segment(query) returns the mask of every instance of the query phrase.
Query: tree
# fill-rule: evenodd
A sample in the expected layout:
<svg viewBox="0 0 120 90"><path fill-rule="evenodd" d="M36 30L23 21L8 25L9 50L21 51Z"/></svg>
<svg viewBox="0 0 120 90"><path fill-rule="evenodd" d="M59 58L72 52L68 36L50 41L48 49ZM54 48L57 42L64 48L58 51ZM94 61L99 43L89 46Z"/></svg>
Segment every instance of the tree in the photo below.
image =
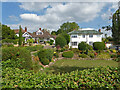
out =
<svg viewBox="0 0 120 90"><path fill-rule="evenodd" d="M88 44L84 42L82 42L78 44L78 49L84 51L89 49L88 46Z"/></svg>
<svg viewBox="0 0 120 90"><path fill-rule="evenodd" d="M60 33L66 32L66 33L70 32L74 30L78 30L79 28L78 24L74 22L65 22L67 23L63 23L60 27L60 28L57 32L57 34L62 34Z"/></svg>
<svg viewBox="0 0 120 90"><path fill-rule="evenodd" d="M22 44L22 33L21 26L19 26L19 46L23 45Z"/></svg>
<svg viewBox="0 0 120 90"><path fill-rule="evenodd" d="M6 25L2 25L2 39L15 39L15 34L14 30L13 30L9 27Z"/></svg>
<svg viewBox="0 0 120 90"><path fill-rule="evenodd" d="M67 44L66 40L63 36L59 35L60 36L56 37L55 42L55 46L61 45L59 46L62 48Z"/></svg>
<svg viewBox="0 0 120 90"><path fill-rule="evenodd" d="M102 27L102 28L108 30L106 31L111 30L112 30L112 35L114 43L114 44L119 45L120 45L120 10L119 9L113 14L112 19L112 26L109 25L109 26Z"/></svg>
<svg viewBox="0 0 120 90"><path fill-rule="evenodd" d="M66 33L62 33L61 35L66 39L67 43L68 45L70 41L70 36Z"/></svg>

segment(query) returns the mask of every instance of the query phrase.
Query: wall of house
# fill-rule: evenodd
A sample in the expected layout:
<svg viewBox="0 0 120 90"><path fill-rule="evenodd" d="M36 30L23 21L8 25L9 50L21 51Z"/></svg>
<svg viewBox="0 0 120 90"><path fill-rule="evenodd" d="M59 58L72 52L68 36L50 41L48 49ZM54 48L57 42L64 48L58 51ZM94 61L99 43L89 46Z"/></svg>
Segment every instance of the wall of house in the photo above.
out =
<svg viewBox="0 0 120 90"><path fill-rule="evenodd" d="M39 30L36 32L36 35L40 35L43 34L43 32ZM42 34L40 34L40 33L41 33Z"/></svg>
<svg viewBox="0 0 120 90"><path fill-rule="evenodd" d="M88 43L90 45L92 45L92 43L97 42L101 42L102 40L102 35L97 36L99 35L93 35L92 39L91 37L90 39L89 35L85 35L85 38L83 38L83 35L73 34L71 35L70 36L70 41L69 46L72 46L72 49L73 48L78 48L78 44L82 42L82 41ZM75 46L73 46L72 45L71 41L72 42L77 42L77 45ZM72 36L77 36L77 38L72 38Z"/></svg>

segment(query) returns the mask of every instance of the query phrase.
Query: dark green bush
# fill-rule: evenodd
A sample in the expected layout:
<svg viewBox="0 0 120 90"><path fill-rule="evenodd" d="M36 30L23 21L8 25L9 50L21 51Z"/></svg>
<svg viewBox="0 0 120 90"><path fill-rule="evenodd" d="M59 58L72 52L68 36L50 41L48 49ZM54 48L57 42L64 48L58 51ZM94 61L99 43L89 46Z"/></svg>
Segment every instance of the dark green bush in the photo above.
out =
<svg viewBox="0 0 120 90"><path fill-rule="evenodd" d="M58 36L57 38L56 36L55 42L55 46L60 45L61 49L62 48L66 45L67 45L67 43L66 39L62 36Z"/></svg>
<svg viewBox="0 0 120 90"><path fill-rule="evenodd" d="M94 50L104 50L105 48L105 43L103 42L94 42L93 45Z"/></svg>
<svg viewBox="0 0 120 90"><path fill-rule="evenodd" d="M57 52L53 54L55 55L54 56L57 58L59 57L59 53Z"/></svg>
<svg viewBox="0 0 120 90"><path fill-rule="evenodd" d="M49 60L47 58L43 58L42 57L41 62L43 65L48 65L49 64Z"/></svg>
<svg viewBox="0 0 120 90"><path fill-rule="evenodd" d="M85 54L79 54L79 57L85 58L89 57Z"/></svg>
<svg viewBox="0 0 120 90"><path fill-rule="evenodd" d="M84 42L82 42L78 44L78 49L83 51L88 50L92 50L92 46L91 46Z"/></svg>
<svg viewBox="0 0 120 90"><path fill-rule="evenodd" d="M110 54L111 58L117 58L117 54L111 54L111 56Z"/></svg>
<svg viewBox="0 0 120 90"><path fill-rule="evenodd" d="M95 56L94 53L89 53L88 55L92 58L96 57Z"/></svg>
<svg viewBox="0 0 120 90"><path fill-rule="evenodd" d="M68 52L63 52L62 56L68 58L72 58L74 55L73 51L66 51Z"/></svg>
<svg viewBox="0 0 120 90"><path fill-rule="evenodd" d="M7 48L2 48L2 60L4 61L9 60L7 59L14 60L16 63L16 59L17 61L19 57L20 60L24 60L22 62L24 61L24 63L22 63L22 67L26 69L31 69L32 68L32 64L31 55L30 51L22 47L5 47Z"/></svg>
<svg viewBox="0 0 120 90"><path fill-rule="evenodd" d="M41 63L44 64L44 60L46 64L47 61L46 59L48 59L50 63L51 62L53 55L53 50L51 49L40 49L42 50L38 51L38 56ZM48 64L49 64L49 63L48 62Z"/></svg>

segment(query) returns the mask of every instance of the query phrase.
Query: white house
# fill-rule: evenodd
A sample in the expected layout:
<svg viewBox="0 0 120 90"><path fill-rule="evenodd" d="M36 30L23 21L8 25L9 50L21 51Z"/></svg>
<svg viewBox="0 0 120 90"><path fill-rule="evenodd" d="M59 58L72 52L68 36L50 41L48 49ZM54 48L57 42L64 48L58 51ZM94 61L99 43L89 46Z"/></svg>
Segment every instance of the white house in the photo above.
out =
<svg viewBox="0 0 120 90"><path fill-rule="evenodd" d="M54 40L54 45L55 43L55 37L53 36L47 31L43 29L42 31L40 27L39 30L35 31L37 32L32 33L28 32L26 26L24 31L22 28L22 34L23 32L22 37L25 37L25 44L27 40L31 38L34 39L34 40L37 44L38 40L41 41L49 41L50 39ZM15 29L14 31L19 38L19 29Z"/></svg>
<svg viewBox="0 0 120 90"><path fill-rule="evenodd" d="M75 30L73 31L68 33L70 36L70 40L69 47L72 46L72 48L78 48L78 44L82 42L86 42L87 44L91 45L95 42L102 42L102 34L103 34L99 28L99 31L93 30L83 29L79 29L81 30Z"/></svg>

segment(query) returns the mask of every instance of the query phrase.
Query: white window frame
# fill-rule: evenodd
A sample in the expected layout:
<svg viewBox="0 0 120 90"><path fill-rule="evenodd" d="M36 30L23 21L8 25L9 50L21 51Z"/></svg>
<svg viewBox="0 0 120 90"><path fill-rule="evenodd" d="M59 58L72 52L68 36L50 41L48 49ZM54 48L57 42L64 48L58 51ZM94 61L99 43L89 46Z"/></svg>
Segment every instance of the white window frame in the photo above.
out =
<svg viewBox="0 0 120 90"><path fill-rule="evenodd" d="M77 42L71 42L72 47L73 46L77 46Z"/></svg>
<svg viewBox="0 0 120 90"><path fill-rule="evenodd" d="M77 38L77 35L72 35L71 37L73 38Z"/></svg>
<svg viewBox="0 0 120 90"><path fill-rule="evenodd" d="M82 35L82 38L85 38L85 35Z"/></svg>
<svg viewBox="0 0 120 90"><path fill-rule="evenodd" d="M93 35L89 35L89 39L90 38L93 38ZM91 36L92 36L92 37L91 37Z"/></svg>

